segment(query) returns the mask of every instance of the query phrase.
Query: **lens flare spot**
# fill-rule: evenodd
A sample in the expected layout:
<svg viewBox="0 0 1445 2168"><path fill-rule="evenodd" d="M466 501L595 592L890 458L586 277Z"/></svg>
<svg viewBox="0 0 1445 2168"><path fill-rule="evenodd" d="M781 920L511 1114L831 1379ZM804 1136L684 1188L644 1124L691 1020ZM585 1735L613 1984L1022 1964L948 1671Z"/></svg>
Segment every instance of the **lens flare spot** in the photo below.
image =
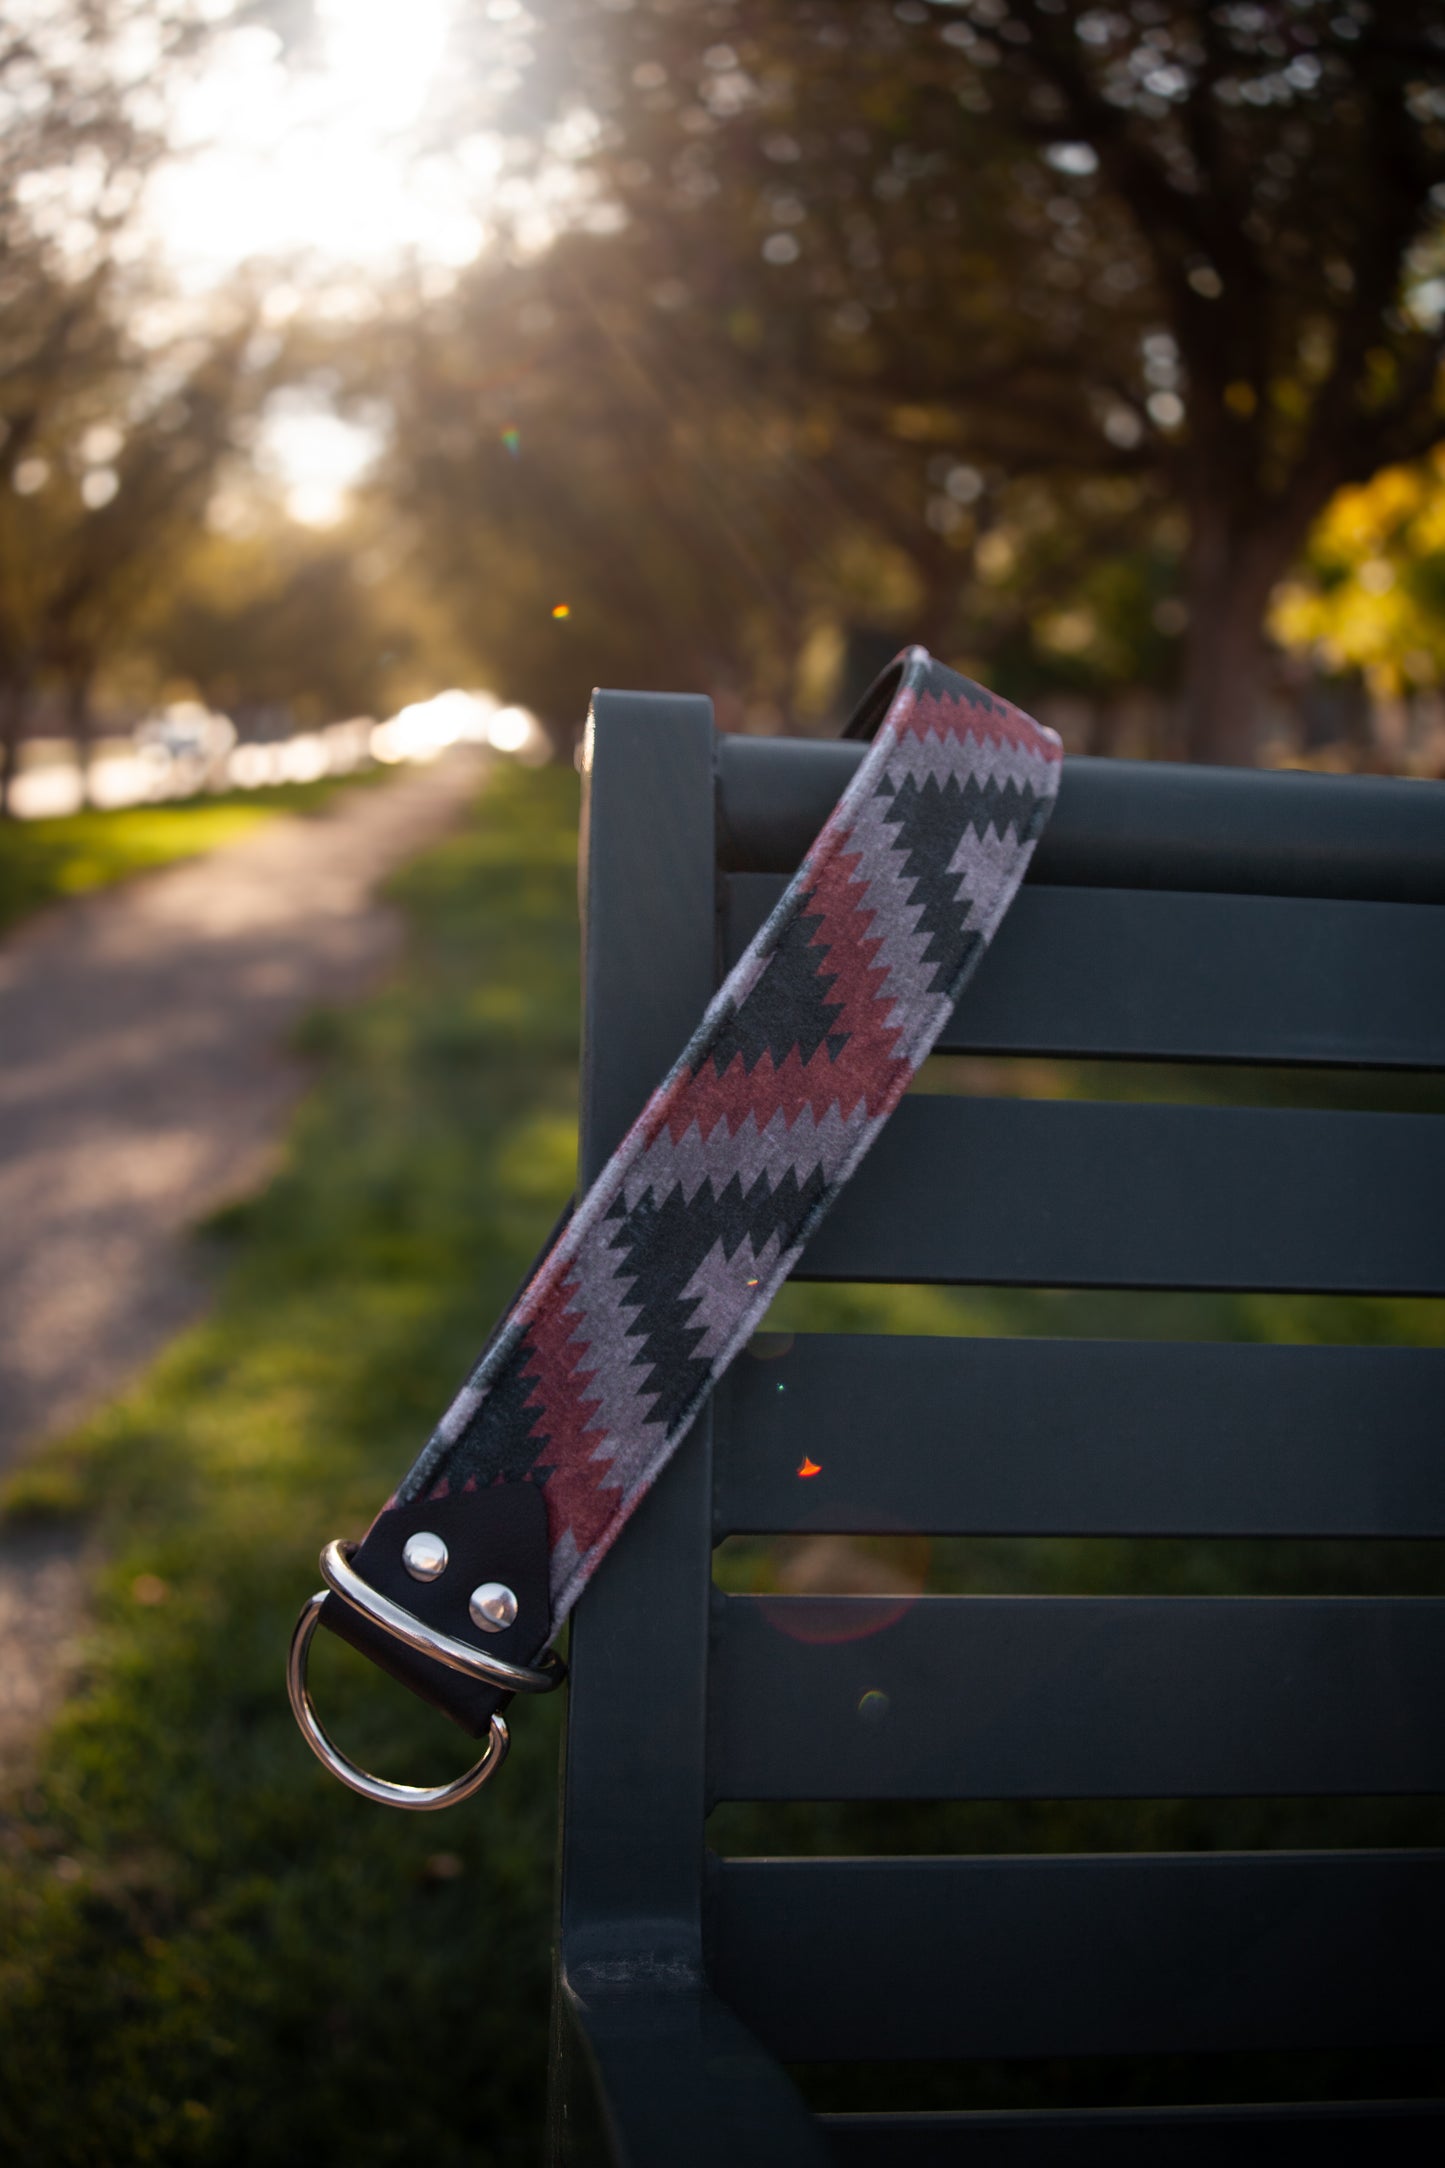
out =
<svg viewBox="0 0 1445 2168"><path fill-rule="evenodd" d="M570 616L570 605L564 602L560 602L552 606L551 614L554 620L567 620Z"/></svg>
<svg viewBox="0 0 1445 2168"><path fill-rule="evenodd" d="M521 445L520 431L515 427L507 427L501 431L501 443L511 457L515 458L520 455Z"/></svg>
<svg viewBox="0 0 1445 2168"><path fill-rule="evenodd" d="M795 1473L801 1479L807 1479L815 1477L821 1473L821 1464L816 1463L806 1455Z"/></svg>
<svg viewBox="0 0 1445 2168"><path fill-rule="evenodd" d="M885 1719L889 1710L889 1696L881 1690L873 1689L864 1692L857 1705L857 1714L864 1723L876 1725Z"/></svg>
<svg viewBox="0 0 1445 2168"><path fill-rule="evenodd" d="M754 1335L748 1344L747 1352L756 1360L776 1360L788 1354L794 1346L794 1334L764 1332Z"/></svg>

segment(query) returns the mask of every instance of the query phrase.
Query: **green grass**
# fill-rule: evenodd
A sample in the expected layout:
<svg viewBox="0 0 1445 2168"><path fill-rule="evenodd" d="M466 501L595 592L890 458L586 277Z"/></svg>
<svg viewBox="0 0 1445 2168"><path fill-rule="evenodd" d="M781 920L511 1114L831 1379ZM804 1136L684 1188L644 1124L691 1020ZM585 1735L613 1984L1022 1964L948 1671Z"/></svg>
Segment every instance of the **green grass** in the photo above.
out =
<svg viewBox="0 0 1445 2168"><path fill-rule="evenodd" d="M296 1734L283 1696L284 1647L323 1539L363 1528L426 1434L572 1185L576 1040L575 777L501 773L470 827L394 884L414 927L408 964L391 990L358 1010L319 1018L305 1036L326 1070L294 1133L288 1168L258 1202L229 1213L213 1238L233 1253L220 1305L121 1403L11 1486L11 1522L86 1505L107 1566L83 1684L0 1826L0 2156L42 2168L188 2162L531 2163L537 2156L545 2060L556 1703L525 1711L506 1773L477 1808L435 1818L392 1815L353 1798L322 1773ZM470 1756L454 1730L324 1636L313 1669L328 1723L363 1761L414 1779L454 1774Z"/></svg>
<svg viewBox="0 0 1445 2168"><path fill-rule="evenodd" d="M0 821L0 931L46 904L110 885L144 871L212 850L237 838L277 812L317 810L338 788L385 771L364 771L356 777L341 777L113 810L89 810L49 819Z"/></svg>

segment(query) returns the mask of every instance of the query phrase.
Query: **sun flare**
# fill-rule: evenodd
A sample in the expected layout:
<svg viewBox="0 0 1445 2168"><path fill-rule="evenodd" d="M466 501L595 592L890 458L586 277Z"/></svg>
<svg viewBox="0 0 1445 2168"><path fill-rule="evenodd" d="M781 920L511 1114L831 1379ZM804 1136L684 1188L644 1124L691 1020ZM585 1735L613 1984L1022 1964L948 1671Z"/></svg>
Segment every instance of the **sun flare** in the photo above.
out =
<svg viewBox="0 0 1445 2168"><path fill-rule="evenodd" d="M241 26L221 39L209 63L180 96L176 130L183 155L158 178L151 197L151 225L161 249L186 285L204 289L250 258L306 257L330 271L377 268L409 251L431 263L458 265L474 258L485 236L474 206L486 178L473 145L466 162L416 156L410 139L443 64L456 0L319 0L315 54L287 65L275 34L258 25Z"/></svg>

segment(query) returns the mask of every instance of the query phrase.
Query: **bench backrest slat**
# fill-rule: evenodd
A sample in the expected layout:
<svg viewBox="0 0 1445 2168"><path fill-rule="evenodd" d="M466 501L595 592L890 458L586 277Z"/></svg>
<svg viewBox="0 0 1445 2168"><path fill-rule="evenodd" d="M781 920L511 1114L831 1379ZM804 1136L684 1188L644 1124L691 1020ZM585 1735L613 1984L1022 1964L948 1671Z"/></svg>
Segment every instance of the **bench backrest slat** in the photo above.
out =
<svg viewBox="0 0 1445 2168"><path fill-rule="evenodd" d="M740 1357L717 1394L715 1534L816 1531L821 1523L813 1484L796 1477L805 1456L829 1472L828 1528L861 1533L1241 1537L1445 1537L1445 1350L1204 1342L949 1338L804 1334L792 1340L770 1335Z"/></svg>
<svg viewBox="0 0 1445 2168"><path fill-rule="evenodd" d="M1445 1676L1445 1598L1048 1596L819 1597L759 1594L717 1598L709 1711L709 1797L760 1800L1297 1797L1445 1794L1445 1726L1439 1722L1440 1682Z"/></svg>
<svg viewBox="0 0 1445 2168"><path fill-rule="evenodd" d="M1426 2160L1438 2154L1442 2132L1439 2104L1393 2101L1311 2103L1265 2103L1250 2106L1019 2111L936 2112L905 2115L850 2112L822 2116L835 2168L957 2168L961 2159L971 2168L1216 2168L1277 2168L1282 2159L1308 2161L1315 2168L1376 2168L1380 2162Z"/></svg>
<svg viewBox="0 0 1445 2168"><path fill-rule="evenodd" d="M972 1099L917 1094L904 1100L863 1165L804 1252L799 1278L1015 1285L1435 1294L1445 1291L1445 1127L1432 1115Z"/></svg>
<svg viewBox="0 0 1445 2168"><path fill-rule="evenodd" d="M715 1880L716 1975L723 1995L788 2060L1202 2053L1249 2049L1268 2036L1278 2048L1438 2042L1445 2030L1445 1971L1437 1960L1445 1925L1445 1857L1407 1852L935 1860L723 1862Z"/></svg>
<svg viewBox="0 0 1445 2168"><path fill-rule="evenodd" d="M1025 885L939 1043L939 1050L1418 1069L1445 1068L1445 906ZM780 874L733 874L723 881L725 962L735 962L784 891Z"/></svg>
<svg viewBox="0 0 1445 2168"><path fill-rule="evenodd" d="M1035 885L1098 886L1445 904L1445 795L1416 782L1377 778L1352 780L1301 773L1273 774L1105 759L1071 758L1066 763L1058 800L1028 876ZM861 744L725 736L718 741L718 861L726 871L792 873L863 757Z"/></svg>

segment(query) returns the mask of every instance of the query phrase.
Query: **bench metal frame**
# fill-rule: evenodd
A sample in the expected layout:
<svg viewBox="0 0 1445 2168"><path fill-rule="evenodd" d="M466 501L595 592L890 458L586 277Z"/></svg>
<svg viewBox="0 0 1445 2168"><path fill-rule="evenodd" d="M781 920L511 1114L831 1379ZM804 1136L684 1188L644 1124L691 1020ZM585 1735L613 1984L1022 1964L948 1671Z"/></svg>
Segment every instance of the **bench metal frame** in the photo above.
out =
<svg viewBox="0 0 1445 2168"><path fill-rule="evenodd" d="M799 1529L808 1506L791 1471L819 1438L852 1527L981 1534L1445 1536L1445 1353L1429 1350L1067 1341L896 1340L806 1335L779 1366L739 1360L574 1616L560 1880L551 2159L642 2164L1164 2162L1276 2160L1292 2136L1314 2161L1405 2159L1445 2137L1438 2101L961 2115L813 2117L782 2066L816 2060L1077 2056L1439 2044L1445 2035L1445 1851L715 1861L703 1833L716 1799L1011 1798L1445 1794L1445 1602L1424 1598L923 1598L866 1641L795 1639L784 1614L824 1600L720 1596L711 1584L712 1547L730 1533ZM1445 793L1437 786L1072 760L1024 891L942 1042L953 1051L1445 1070ZM804 1258L803 1277L1029 1285L1445 1294L1445 1123L1425 1115L911 1097ZM581 1182L593 1180L822 822L863 751L855 744L718 738L703 698L600 692L590 726L583 833L585 1005ZM855 1711L867 1686L887 1688L888 1724L865 1735Z"/></svg>

